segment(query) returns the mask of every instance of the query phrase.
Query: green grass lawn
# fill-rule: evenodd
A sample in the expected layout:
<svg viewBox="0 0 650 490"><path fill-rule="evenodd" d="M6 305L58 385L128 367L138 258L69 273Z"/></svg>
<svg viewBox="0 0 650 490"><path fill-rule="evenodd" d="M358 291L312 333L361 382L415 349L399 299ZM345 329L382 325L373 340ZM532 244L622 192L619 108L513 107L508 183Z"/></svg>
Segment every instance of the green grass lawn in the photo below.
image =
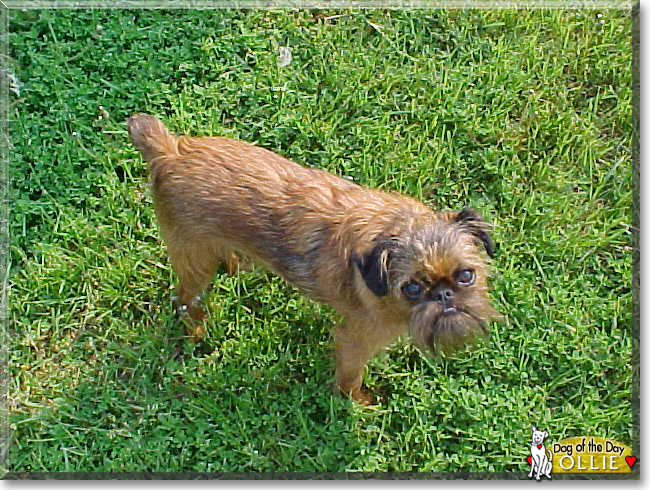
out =
<svg viewBox="0 0 650 490"><path fill-rule="evenodd" d="M631 17L624 10L417 10L309 11L265 10L9 10L11 224L9 385L11 444L7 469L18 472L102 471L319 472L362 471L508 472L525 475L531 425L548 430L550 442L578 435L606 436L632 446L631 137ZM211 313L205 346L187 344L169 301L175 281L157 231L144 163L127 139L126 118L137 111L158 115L178 134L219 134L253 142L301 163L353 178L358 183L406 193L436 208L476 207L493 225L497 247L491 295L504 320L491 326L490 339L446 359L426 360L405 340L372 361L366 376L367 386L385 395L384 403L365 409L332 394L333 369L329 331L336 313L308 300L275 276L256 269L233 278L219 273L207 298ZM279 47L290 47L292 62L279 67Z"/></svg>

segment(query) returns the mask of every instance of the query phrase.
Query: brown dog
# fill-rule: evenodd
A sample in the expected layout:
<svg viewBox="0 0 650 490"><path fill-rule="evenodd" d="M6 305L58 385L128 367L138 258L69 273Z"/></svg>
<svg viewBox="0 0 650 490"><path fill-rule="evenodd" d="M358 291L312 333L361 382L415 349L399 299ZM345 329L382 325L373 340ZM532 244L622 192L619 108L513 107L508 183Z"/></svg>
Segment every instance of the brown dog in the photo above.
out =
<svg viewBox="0 0 650 490"><path fill-rule="evenodd" d="M274 272L315 300L330 305L347 318L347 323L335 327L336 377L339 390L362 404L372 403L373 397L362 385L363 368L377 351L408 331L418 347L432 353L453 350L486 330L488 320L497 316L487 297L487 265L478 246L480 242L491 257L495 249L487 232L489 227L475 210L434 212L411 198L362 187L318 169L305 168L263 148L222 137L175 137L152 115L133 115L128 122L130 138L148 162L158 221L173 267L178 276L177 298L180 310L191 318L190 336L195 340L202 339L204 311L198 297L209 285L219 264L224 262L229 273L237 272L239 256L244 256Z"/></svg>

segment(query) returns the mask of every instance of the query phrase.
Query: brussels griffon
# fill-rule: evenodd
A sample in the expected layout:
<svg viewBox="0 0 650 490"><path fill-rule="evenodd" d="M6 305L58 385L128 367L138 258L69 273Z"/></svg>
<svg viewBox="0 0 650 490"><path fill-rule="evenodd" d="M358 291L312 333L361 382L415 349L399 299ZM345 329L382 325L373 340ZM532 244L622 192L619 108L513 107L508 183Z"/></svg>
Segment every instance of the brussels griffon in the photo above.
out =
<svg viewBox="0 0 650 490"><path fill-rule="evenodd" d="M229 273L237 272L240 258L249 259L276 273L314 300L332 306L347 320L334 328L337 385L340 392L363 404L373 403L374 397L362 384L363 369L374 354L407 331L420 349L433 353L453 350L487 330L487 321L497 316L487 296L487 256L495 253L488 226L476 210L434 212L422 204L402 195L365 188L321 170L301 166L268 150L247 143L221 137L175 137L153 116L141 114L130 117L128 127L132 142L148 163L160 233L167 245L170 262L179 279L176 294L177 309L188 319L188 333L195 342L203 337L205 312L198 297L209 285L218 266L223 263Z"/></svg>

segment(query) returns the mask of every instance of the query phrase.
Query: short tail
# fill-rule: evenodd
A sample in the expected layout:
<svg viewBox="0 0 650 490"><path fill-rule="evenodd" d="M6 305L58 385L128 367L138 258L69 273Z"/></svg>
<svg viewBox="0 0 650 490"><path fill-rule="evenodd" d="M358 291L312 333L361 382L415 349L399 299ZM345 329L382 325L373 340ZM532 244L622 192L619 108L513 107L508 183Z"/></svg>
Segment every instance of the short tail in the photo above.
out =
<svg viewBox="0 0 650 490"><path fill-rule="evenodd" d="M129 135L133 144L141 153L143 158L150 163L152 159L171 153L173 154L178 153L177 138L169 132L160 120L153 116L145 114L135 114L128 119L128 129Z"/></svg>

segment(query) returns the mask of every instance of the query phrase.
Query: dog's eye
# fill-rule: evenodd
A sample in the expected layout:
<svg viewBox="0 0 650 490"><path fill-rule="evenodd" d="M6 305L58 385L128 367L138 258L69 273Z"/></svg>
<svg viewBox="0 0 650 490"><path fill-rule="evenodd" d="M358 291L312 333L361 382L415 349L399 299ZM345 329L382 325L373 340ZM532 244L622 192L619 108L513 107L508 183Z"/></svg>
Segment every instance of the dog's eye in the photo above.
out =
<svg viewBox="0 0 650 490"><path fill-rule="evenodd" d="M473 284L475 280L475 275L474 270L469 269L459 271L455 274L455 278L458 284L462 286L469 286Z"/></svg>
<svg viewBox="0 0 650 490"><path fill-rule="evenodd" d="M418 282L412 281L402 286L402 291L405 296L411 299L415 299L419 298L422 292L422 287Z"/></svg>

